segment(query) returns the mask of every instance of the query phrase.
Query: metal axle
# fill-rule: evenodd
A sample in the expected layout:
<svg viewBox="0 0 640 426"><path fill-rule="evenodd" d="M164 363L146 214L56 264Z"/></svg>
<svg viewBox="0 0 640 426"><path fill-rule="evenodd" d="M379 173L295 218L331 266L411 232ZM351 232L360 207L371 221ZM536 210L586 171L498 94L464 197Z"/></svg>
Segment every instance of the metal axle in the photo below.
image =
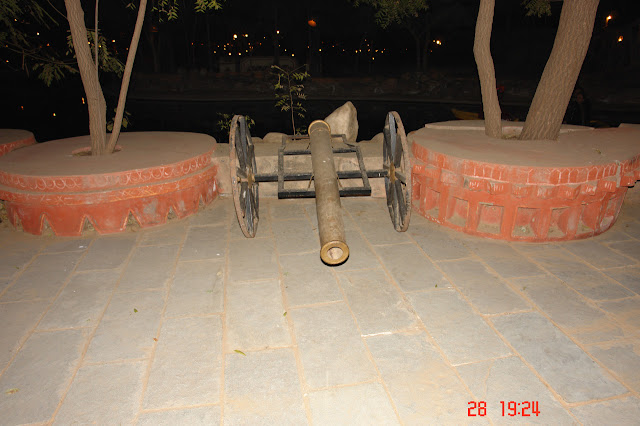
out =
<svg viewBox="0 0 640 426"><path fill-rule="evenodd" d="M310 139L310 146L316 198L316 207L321 248L320 257L326 263L330 265L337 265L343 263L349 257L349 249L346 243L337 174L335 168L331 143L331 132L330 127L325 121L317 120L310 124L308 131Z"/></svg>

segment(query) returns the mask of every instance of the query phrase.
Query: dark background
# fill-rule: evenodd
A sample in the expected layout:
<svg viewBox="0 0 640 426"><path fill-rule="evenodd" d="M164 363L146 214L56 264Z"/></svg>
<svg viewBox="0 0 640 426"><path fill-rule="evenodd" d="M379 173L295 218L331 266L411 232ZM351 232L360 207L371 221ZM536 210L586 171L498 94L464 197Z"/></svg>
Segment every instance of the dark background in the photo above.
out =
<svg viewBox="0 0 640 426"><path fill-rule="evenodd" d="M275 56L277 43L280 58L293 56L299 65L309 64L307 119L322 118L346 101L352 99L359 113L360 139L370 138L382 129L386 110L398 109L409 132L428 122L452 119L451 107L479 112L481 107L472 45L478 0L433 0L427 17L416 18L430 24L432 41L426 69L417 69L415 40L405 28L395 24L384 30L374 22L374 10L366 6L355 7L346 0L305 1L295 0L257 1L228 0L221 10L196 14L190 1L183 0L177 21L160 22L156 13L147 16L138 51L127 106L132 123L127 130L177 130L209 133L224 142L225 136L218 126L219 113L243 113L255 119L254 135L261 136L270 131L290 132L287 116L273 106L272 76L267 72L240 73L240 61L248 56ZM640 122L640 2L636 0L602 0L599 7L591 43L579 80L593 104L593 116L605 125L616 125L620 122ZM88 133L88 116L79 75L75 73L49 87L20 68L20 58L3 49L0 70L0 128L23 128L34 132L39 142ZM492 37L492 53L499 85L508 82L503 108L522 121L526 116L529 102L552 47L563 2L552 2L551 17L528 17L518 0L497 0ZM100 27L120 59L125 62L136 13L125 8L125 1L100 2ZM42 41L65 53L68 23L58 15L59 26L40 30ZM114 110L119 88L119 78L102 73L103 87L110 111ZM93 26L93 0L83 2L88 27ZM410 82L419 80L437 88L414 90ZM376 90L390 80L401 81L395 89ZM221 61L231 62L236 71L221 73ZM63 1L51 2L64 13ZM357 87L349 82L369 82ZM322 49L313 57L308 52ZM614 16L606 25L606 15ZM313 18L316 28L307 24Z"/></svg>

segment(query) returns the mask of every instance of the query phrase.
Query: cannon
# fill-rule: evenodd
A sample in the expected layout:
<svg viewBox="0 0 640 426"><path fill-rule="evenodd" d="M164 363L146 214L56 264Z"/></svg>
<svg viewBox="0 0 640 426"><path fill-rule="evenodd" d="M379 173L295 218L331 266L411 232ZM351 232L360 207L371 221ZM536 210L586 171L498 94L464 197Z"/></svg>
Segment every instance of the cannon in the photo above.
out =
<svg viewBox="0 0 640 426"><path fill-rule="evenodd" d="M238 115L233 117L230 130L230 166L231 182L234 204L239 225L245 237L252 238L256 235L259 219L259 182L278 182L278 199L315 197L320 241L320 256L323 262L329 265L338 265L348 260L349 248L346 241L341 211L340 196L371 196L370 178L384 178L386 198L391 221L396 231L403 232L408 229L411 210L411 168L405 130L398 112L390 111L386 117L383 132L383 168L378 170L366 170L359 145L347 143L344 135L331 134L330 126L322 120L312 121L306 136L284 136L278 152L278 171L274 174L258 174L256 165L254 145L244 116ZM284 157L290 155L311 155L312 170L307 172L286 172ZM356 155L359 170L336 170L333 155L352 153ZM300 189L285 188L284 181L307 181L314 184L314 188ZM308 149L287 149L292 141L308 141ZM349 186L341 184L341 180L359 179L363 184Z"/></svg>

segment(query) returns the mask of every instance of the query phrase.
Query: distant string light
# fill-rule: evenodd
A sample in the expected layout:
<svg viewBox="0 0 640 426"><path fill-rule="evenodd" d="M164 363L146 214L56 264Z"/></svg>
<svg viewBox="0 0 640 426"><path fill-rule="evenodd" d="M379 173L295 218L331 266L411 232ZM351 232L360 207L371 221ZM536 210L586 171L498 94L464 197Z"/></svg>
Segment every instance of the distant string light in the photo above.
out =
<svg viewBox="0 0 640 426"><path fill-rule="evenodd" d="M618 42L622 42L623 40L623 36L619 36L617 40Z"/></svg>

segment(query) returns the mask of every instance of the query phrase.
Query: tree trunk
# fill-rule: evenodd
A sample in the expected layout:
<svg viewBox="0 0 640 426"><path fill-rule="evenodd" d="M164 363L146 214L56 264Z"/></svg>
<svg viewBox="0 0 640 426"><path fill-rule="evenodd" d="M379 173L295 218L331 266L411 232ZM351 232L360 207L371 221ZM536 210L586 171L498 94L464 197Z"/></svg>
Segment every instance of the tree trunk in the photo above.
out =
<svg viewBox="0 0 640 426"><path fill-rule="evenodd" d="M106 153L106 102L99 82L97 78L97 70L94 64L88 41L87 32L84 18L84 14L79 0L65 0L65 4L67 11L67 18L69 22L74 48L83 85L86 94L89 114L89 128L91 143L91 150L93 155L100 155ZM97 44L98 40L93 41Z"/></svg>
<svg viewBox="0 0 640 426"><path fill-rule="evenodd" d="M477 66L481 88L483 107L485 122L485 132L487 136L497 138L502 138L501 117L501 111L497 94L495 72L490 49L490 44L492 25L494 13L495 0L481 0L476 24L474 44L474 55Z"/></svg>
<svg viewBox="0 0 640 426"><path fill-rule="evenodd" d="M141 0L138 9L138 14L132 38L124 71L118 103L114 120L113 130L110 137L106 152L110 154L114 151L120 132L128 88L133 67L137 49L144 20L147 0Z"/></svg>
<svg viewBox="0 0 640 426"><path fill-rule="evenodd" d="M593 30L594 23L599 0L565 0L563 5L558 28L551 54L544 70L526 119L520 138L524 140L544 139L549 140L557 140L562 122L565 113L587 52Z"/></svg>

